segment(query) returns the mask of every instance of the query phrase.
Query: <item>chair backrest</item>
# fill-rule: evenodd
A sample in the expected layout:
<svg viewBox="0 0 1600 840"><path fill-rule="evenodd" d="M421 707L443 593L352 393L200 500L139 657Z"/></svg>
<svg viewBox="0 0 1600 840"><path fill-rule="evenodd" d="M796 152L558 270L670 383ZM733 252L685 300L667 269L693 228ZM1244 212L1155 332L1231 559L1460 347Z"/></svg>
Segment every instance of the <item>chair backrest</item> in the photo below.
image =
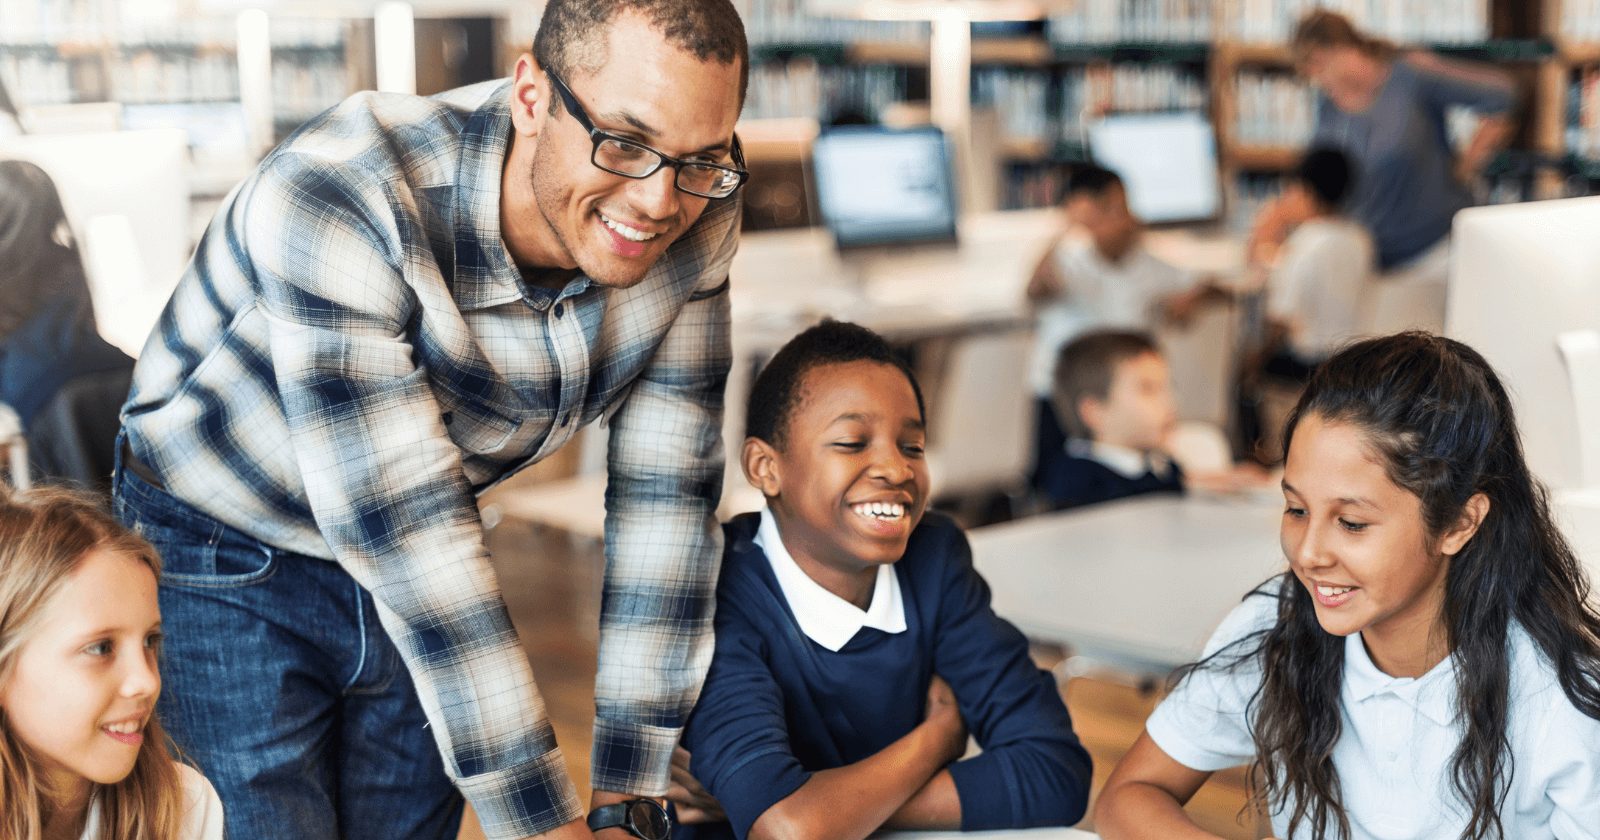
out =
<svg viewBox="0 0 1600 840"><path fill-rule="evenodd" d="M1579 479L1583 486L1600 488L1600 330L1576 330L1559 334L1556 340L1565 364L1571 386L1578 436L1580 470Z"/></svg>
<svg viewBox="0 0 1600 840"><path fill-rule="evenodd" d="M1157 330L1157 341L1167 359L1171 372L1179 419L1187 421L1199 421L1225 427L1229 421L1235 369L1238 312L1232 305L1210 305L1201 308L1184 327L1166 325Z"/></svg>
<svg viewBox="0 0 1600 840"><path fill-rule="evenodd" d="M1232 467L1232 454L1225 435L1218 426L1202 421L1186 421L1180 423L1168 441L1169 452L1185 473L1191 475L1222 472Z"/></svg>
<svg viewBox="0 0 1600 840"><path fill-rule="evenodd" d="M1032 458L1034 410L1027 374L1032 344L1031 330L1017 329L1008 331L972 333L954 340L934 406L930 406L930 449L928 457L935 495L955 495L1023 486Z"/></svg>

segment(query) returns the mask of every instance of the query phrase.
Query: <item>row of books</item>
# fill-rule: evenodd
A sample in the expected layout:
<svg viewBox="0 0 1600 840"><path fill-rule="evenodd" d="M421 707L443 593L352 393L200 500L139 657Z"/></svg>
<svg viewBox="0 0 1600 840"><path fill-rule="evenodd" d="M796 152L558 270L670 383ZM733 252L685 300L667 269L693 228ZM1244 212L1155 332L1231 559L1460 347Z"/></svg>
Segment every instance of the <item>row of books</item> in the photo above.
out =
<svg viewBox="0 0 1600 840"><path fill-rule="evenodd" d="M1304 82L1291 74L1242 69L1234 78L1236 111L1232 132L1233 139L1240 144L1271 146L1303 146L1311 136L1313 125L1313 100L1311 91Z"/></svg>
<svg viewBox="0 0 1600 840"><path fill-rule="evenodd" d="M1214 34L1213 14L1216 3L1212 0L1080 0L1065 10L1048 18L1047 35L1053 43L1064 45L1094 44L1117 42L1166 42L1189 43L1210 41Z"/></svg>
<svg viewBox="0 0 1600 840"><path fill-rule="evenodd" d="M789 117L812 117L825 122L844 111L853 111L874 119L889 104L906 99L907 71L903 68L879 65L863 66L820 65L810 58L801 58L778 64L762 64L751 67L748 92L742 116L746 119Z"/></svg>
<svg viewBox="0 0 1600 840"><path fill-rule="evenodd" d="M0 42L31 42L100 36L105 30L105 0L0 0Z"/></svg>
<svg viewBox="0 0 1600 840"><path fill-rule="evenodd" d="M343 51L327 50L294 55L292 59L275 57L272 68L273 107L275 121L287 128L291 128L334 105L354 91Z"/></svg>
<svg viewBox="0 0 1600 840"><path fill-rule="evenodd" d="M237 100L239 96L238 64L236 55L231 51L179 51L151 48L135 48L123 50L112 62L110 99L125 103L209 101Z"/></svg>
<svg viewBox="0 0 1600 840"><path fill-rule="evenodd" d="M748 39L752 46L778 43L787 44L879 42L920 43L928 41L931 32L928 24L914 21L865 21L814 17L807 10L806 0L733 0L744 21Z"/></svg>
<svg viewBox="0 0 1600 840"><path fill-rule="evenodd" d="M79 94L79 90L99 90L104 84L103 66L98 57L68 57L51 52L32 49L17 50L0 47L0 79L18 107L34 105L53 105L94 100Z"/></svg>
<svg viewBox="0 0 1600 840"><path fill-rule="evenodd" d="M1042 73L1003 68L974 68L972 75L972 101L974 106L992 108L997 112L1003 136L1010 140L1037 142L1053 142L1057 133L1049 106L1050 78Z"/></svg>
<svg viewBox="0 0 1600 840"><path fill-rule="evenodd" d="M1228 5L1223 27L1227 37L1244 42L1283 43L1291 38L1295 26L1304 15L1318 8L1330 9L1350 17L1363 31L1404 44L1482 42L1490 37L1490 0L1236 0Z"/></svg>
<svg viewBox="0 0 1600 840"><path fill-rule="evenodd" d="M1590 66L1575 72L1569 86L1566 126L1566 147L1569 153L1590 160L1600 160L1600 68Z"/></svg>

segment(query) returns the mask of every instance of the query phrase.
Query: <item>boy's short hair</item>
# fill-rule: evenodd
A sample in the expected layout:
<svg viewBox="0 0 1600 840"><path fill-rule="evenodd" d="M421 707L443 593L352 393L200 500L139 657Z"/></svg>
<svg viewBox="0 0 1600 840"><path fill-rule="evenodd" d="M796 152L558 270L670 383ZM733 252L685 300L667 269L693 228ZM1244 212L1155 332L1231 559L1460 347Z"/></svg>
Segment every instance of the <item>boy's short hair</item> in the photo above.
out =
<svg viewBox="0 0 1600 840"><path fill-rule="evenodd" d="M1124 186L1121 177L1114 171L1094 164L1086 163L1073 169L1067 179L1062 199L1066 201L1079 195L1100 196L1114 186Z"/></svg>
<svg viewBox="0 0 1600 840"><path fill-rule="evenodd" d="M1066 344L1059 352L1054 370L1051 399L1059 423L1069 438L1089 439L1093 434L1078 412L1077 405L1084 396L1104 400L1108 399L1117 366L1123 362L1147 354L1161 354L1159 348L1148 334L1133 331L1101 330L1087 333Z"/></svg>
<svg viewBox="0 0 1600 840"><path fill-rule="evenodd" d="M1316 147L1307 152L1295 168L1293 178L1305 186L1324 207L1333 210L1341 208L1349 194L1353 179L1353 168L1350 159L1340 149L1329 147Z"/></svg>
<svg viewBox="0 0 1600 840"><path fill-rule="evenodd" d="M871 330L853 323L825 319L792 339L782 347L755 379L751 390L746 417L745 434L765 441L780 450L784 449L787 424L802 398L801 387L805 374L816 367L860 361L873 361L894 366L906 376L916 397L919 413L926 424L926 411L920 387L911 369L881 336Z"/></svg>

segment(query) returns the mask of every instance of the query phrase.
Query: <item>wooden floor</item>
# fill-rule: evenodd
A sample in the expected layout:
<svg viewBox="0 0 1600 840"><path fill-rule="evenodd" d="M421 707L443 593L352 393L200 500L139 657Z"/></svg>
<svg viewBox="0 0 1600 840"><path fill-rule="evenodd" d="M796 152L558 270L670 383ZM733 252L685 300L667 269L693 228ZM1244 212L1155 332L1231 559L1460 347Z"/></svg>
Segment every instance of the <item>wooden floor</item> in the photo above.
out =
<svg viewBox="0 0 1600 840"><path fill-rule="evenodd" d="M506 520L491 532L489 543L514 622L525 646L564 754L583 798L587 801L599 598L603 559L597 542L571 538L558 531ZM1114 764L1140 734L1143 721L1155 704L1155 698L1118 682L1085 678L1072 681L1065 696L1078 734L1094 757L1096 793L1100 789ZM1202 826L1225 837L1247 840L1258 837L1252 819L1246 817L1242 826L1238 816L1245 801L1243 773L1219 773L1191 802L1190 811ZM470 813L461 833L462 840L477 840L483 837ZM1060 654L1041 647L1034 654L1044 668L1056 663ZM1092 820L1079 826L1092 831Z"/></svg>

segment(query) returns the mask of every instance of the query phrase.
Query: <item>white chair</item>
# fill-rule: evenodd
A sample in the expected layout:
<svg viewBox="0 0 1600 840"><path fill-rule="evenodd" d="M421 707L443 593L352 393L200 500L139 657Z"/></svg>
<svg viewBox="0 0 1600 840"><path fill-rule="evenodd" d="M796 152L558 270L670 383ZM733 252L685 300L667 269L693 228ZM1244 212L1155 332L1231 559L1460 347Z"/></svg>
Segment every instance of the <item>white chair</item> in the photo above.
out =
<svg viewBox="0 0 1600 840"><path fill-rule="evenodd" d="M1034 406L1026 375L1032 346L1032 331L1018 330L976 333L958 338L951 347L937 393L936 404L929 407L931 432L928 458L934 496L969 496L990 491L1018 492L1024 489L1032 458Z"/></svg>
<svg viewBox="0 0 1600 840"><path fill-rule="evenodd" d="M1583 486L1600 488L1600 330L1575 330L1559 334L1556 338L1570 381L1578 435L1579 475Z"/></svg>
<svg viewBox="0 0 1600 840"><path fill-rule="evenodd" d="M1209 305L1198 310L1188 324L1182 327L1167 325L1157 331L1157 341L1167 359L1174 386L1174 395L1180 419L1187 421L1202 421L1220 427L1226 426L1231 415L1230 398L1234 391L1238 312L1232 305Z"/></svg>
<svg viewBox="0 0 1600 840"><path fill-rule="evenodd" d="M1181 421L1167 441L1169 453L1187 475L1224 472L1232 468L1232 454L1226 437L1218 426L1202 421Z"/></svg>

